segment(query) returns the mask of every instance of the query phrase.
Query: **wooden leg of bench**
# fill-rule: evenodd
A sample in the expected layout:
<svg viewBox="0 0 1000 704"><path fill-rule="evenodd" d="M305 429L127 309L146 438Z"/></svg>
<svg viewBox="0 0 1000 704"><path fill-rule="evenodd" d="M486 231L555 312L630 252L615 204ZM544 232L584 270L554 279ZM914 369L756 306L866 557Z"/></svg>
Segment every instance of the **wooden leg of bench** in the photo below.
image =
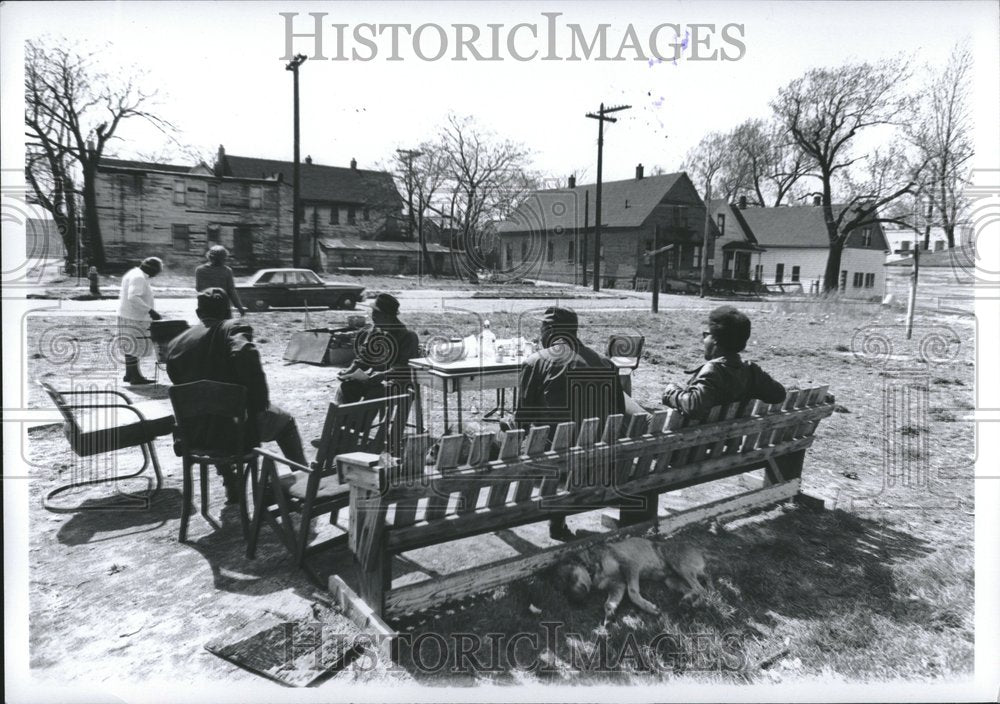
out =
<svg viewBox="0 0 1000 704"><path fill-rule="evenodd" d="M385 597L390 585L390 572L391 557L386 555L385 559L377 559L366 568L356 561L359 577L359 585L361 596L376 616L381 617L385 609Z"/></svg>
<svg viewBox="0 0 1000 704"><path fill-rule="evenodd" d="M642 494L644 505L637 507L621 508L619 511L619 517L618 522L620 527L623 527L647 521L655 520L657 516L659 500L659 494L655 492Z"/></svg>
<svg viewBox="0 0 1000 704"><path fill-rule="evenodd" d="M768 459L768 467L765 473L765 486L767 486L801 477L805 453L804 449L785 455Z"/></svg>

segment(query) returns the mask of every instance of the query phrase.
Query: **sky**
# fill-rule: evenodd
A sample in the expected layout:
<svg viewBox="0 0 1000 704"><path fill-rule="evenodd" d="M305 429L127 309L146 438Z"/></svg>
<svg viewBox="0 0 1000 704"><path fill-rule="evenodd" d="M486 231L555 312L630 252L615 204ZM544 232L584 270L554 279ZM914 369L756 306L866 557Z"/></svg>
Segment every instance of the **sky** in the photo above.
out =
<svg viewBox="0 0 1000 704"><path fill-rule="evenodd" d="M831 66L853 59L873 60L902 53L912 62L915 90L928 69L942 65L955 42L968 39L976 59L971 103L976 126L977 163L998 164L998 10L994 2L839 2L345 3L184 3L23 3L3 6L3 111L3 168L19 168L22 39L43 37L97 51L98 60L112 76L141 71L143 88L158 90L158 113L178 126L177 142L210 160L221 143L230 154L290 160L292 156L292 75L285 69L286 19L278 13L293 13L292 32L312 32L314 19L307 13L323 13L323 59L310 59L300 68L302 153L317 163L346 166L353 157L363 169L387 162L397 148L410 148L435 135L449 112L473 116L480 125L529 148L535 170L560 179L577 172L582 183L595 180L597 122L584 116L601 105L631 104L605 132L604 180L630 178L637 164L678 171L687 152L708 130L727 129L750 117L767 117L777 89L813 66ZM373 61L352 60L352 49L365 56L369 49L351 35L362 24L440 25L447 34L447 53L438 61L420 60L410 35L400 29L398 61L391 61L390 29L378 36ZM608 56L614 56L631 25L640 49L622 51L623 61L546 61L548 18L541 13L556 15L555 54L565 58L573 52L571 23L588 39L607 23ZM183 163L191 161L159 132L135 123L124 125L109 152L125 157L168 155ZM455 23L471 24L481 31L480 54L489 58L490 25L501 25L500 61L456 60ZM664 23L678 24L689 40L678 61L657 61L648 47L652 29ZM537 28L537 42L524 27L515 33L514 50L523 55L540 49L533 60L516 61L506 49L507 32L521 22ZM418 50L432 57L439 46L438 29L429 26L420 32ZM659 55L671 58L672 27L657 34ZM346 61L334 61L338 44L334 24L344 24ZM695 36L709 36L708 45L692 48L691 24L713 24L715 29L693 28ZM314 55L315 39L294 38L294 51ZM691 61L693 56L716 53L716 60Z"/></svg>

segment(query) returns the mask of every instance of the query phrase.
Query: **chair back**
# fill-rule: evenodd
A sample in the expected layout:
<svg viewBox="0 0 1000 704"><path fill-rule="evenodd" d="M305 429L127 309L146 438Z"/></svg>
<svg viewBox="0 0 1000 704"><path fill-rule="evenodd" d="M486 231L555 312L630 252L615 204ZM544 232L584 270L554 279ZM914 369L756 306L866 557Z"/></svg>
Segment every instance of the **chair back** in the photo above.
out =
<svg viewBox="0 0 1000 704"><path fill-rule="evenodd" d="M398 456L413 395L407 393L389 396L383 398L342 405L330 404L313 468L325 473L336 471L335 457L340 454L359 451L379 454L386 451Z"/></svg>
<svg viewBox="0 0 1000 704"><path fill-rule="evenodd" d="M43 389L53 402L65 422L64 425L64 432L73 449L77 450L77 442L83 433L78 420L70 407L63 394L46 382L42 381L38 381L39 386Z"/></svg>
<svg viewBox="0 0 1000 704"><path fill-rule="evenodd" d="M638 368L644 344L644 336L638 336L614 334L609 337L607 352L607 356L615 360L623 360L630 363L632 369Z"/></svg>
<svg viewBox="0 0 1000 704"><path fill-rule="evenodd" d="M173 409L176 424L175 435L181 444L183 453L215 457L240 456L248 451L247 414L247 392L244 386L213 381L203 380L172 386L168 393Z"/></svg>

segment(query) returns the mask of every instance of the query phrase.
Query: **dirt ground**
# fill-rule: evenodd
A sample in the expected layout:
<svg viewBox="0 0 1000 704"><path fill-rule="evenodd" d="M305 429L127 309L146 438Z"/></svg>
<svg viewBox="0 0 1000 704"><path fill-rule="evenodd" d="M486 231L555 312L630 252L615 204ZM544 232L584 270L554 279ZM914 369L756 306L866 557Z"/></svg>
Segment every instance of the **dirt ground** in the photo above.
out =
<svg viewBox="0 0 1000 704"><path fill-rule="evenodd" d="M912 340L905 340L899 311L871 304L768 303L753 314L754 335L746 354L790 387L829 384L841 409L820 425L803 474L804 490L828 498L832 512L779 509L712 534L698 527L685 535L705 550L717 589L712 607L697 611L669 605L655 620L627 606L604 642L618 650L663 632L676 635L681 661L644 648L647 658L626 658L591 673L584 682L644 682L680 677L714 681L771 681L826 674L852 680L959 677L971 673L973 640L973 435L974 317L945 311L919 315ZM30 486L30 663L35 676L52 681L90 683L168 678L183 681L264 682L203 649L236 621L303 619L316 608L315 586L291 568L288 555L267 528L256 560L246 560L237 515L222 505L222 482L212 484L212 510L223 522L219 531L193 517L189 545L178 544L181 468L166 437L157 442L166 487L149 510L58 514L43 510L40 497L84 466L69 450L59 427L28 431ZM429 667L404 644L401 668L348 669L325 683L388 684L413 680L429 684L574 682L576 657L594 653L602 603L596 595L582 609L571 609L545 574L463 604L392 624L408 633L542 633L545 620L565 625L556 645L530 642L516 660L473 673ZM602 350L610 332L641 332L647 346L632 384L637 401L654 407L667 380L681 381L700 358L702 313L682 311L657 316L644 312L588 312L580 307L584 342ZM29 386L38 378L60 387L92 381L104 385L121 376L107 350L115 318L36 315L28 323ZM316 437L336 385L334 368L284 364L280 359L290 334L304 325L302 312L257 313L252 319L274 400L295 415L304 438ZM395 566L397 578L451 572L550 542L543 526L536 525L410 553ZM416 313L406 320L423 338L471 334L474 318ZM661 511L677 510L739 491L737 479L673 492L662 499ZM498 303L490 317L498 336L527 324ZM317 555L313 566L324 577L345 568L344 555ZM916 411L897 413L888 401L916 385ZM466 396L466 412L474 414L494 406L493 391ZM165 385L124 390L167 407ZM575 529L601 530L597 513L569 519ZM430 427L441 433L440 409L429 403ZM651 586L651 600L672 605L671 596ZM28 388L31 406L45 407L48 400ZM522 665L535 660L550 663L546 669ZM706 633L713 646L692 644Z"/></svg>

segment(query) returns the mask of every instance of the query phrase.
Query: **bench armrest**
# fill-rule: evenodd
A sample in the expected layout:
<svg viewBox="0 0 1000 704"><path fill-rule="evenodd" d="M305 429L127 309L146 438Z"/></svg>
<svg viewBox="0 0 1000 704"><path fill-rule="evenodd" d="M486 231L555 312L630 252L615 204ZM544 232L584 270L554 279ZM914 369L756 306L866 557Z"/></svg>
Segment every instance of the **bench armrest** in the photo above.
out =
<svg viewBox="0 0 1000 704"><path fill-rule="evenodd" d="M81 409L104 409L119 408L131 411L136 414L141 422L147 422L145 415L135 406L130 403L125 404L67 404L66 408L74 410Z"/></svg>
<svg viewBox="0 0 1000 704"><path fill-rule="evenodd" d="M342 484L348 483L352 486L381 491L385 486L385 467L381 456L376 454L364 452L353 452L337 455L335 459L337 466L339 480Z"/></svg>
<svg viewBox="0 0 1000 704"><path fill-rule="evenodd" d="M277 463L285 465L296 471L302 471L308 473L312 472L313 468L304 466L285 457L260 448L254 448L253 453L263 458L272 460Z"/></svg>

